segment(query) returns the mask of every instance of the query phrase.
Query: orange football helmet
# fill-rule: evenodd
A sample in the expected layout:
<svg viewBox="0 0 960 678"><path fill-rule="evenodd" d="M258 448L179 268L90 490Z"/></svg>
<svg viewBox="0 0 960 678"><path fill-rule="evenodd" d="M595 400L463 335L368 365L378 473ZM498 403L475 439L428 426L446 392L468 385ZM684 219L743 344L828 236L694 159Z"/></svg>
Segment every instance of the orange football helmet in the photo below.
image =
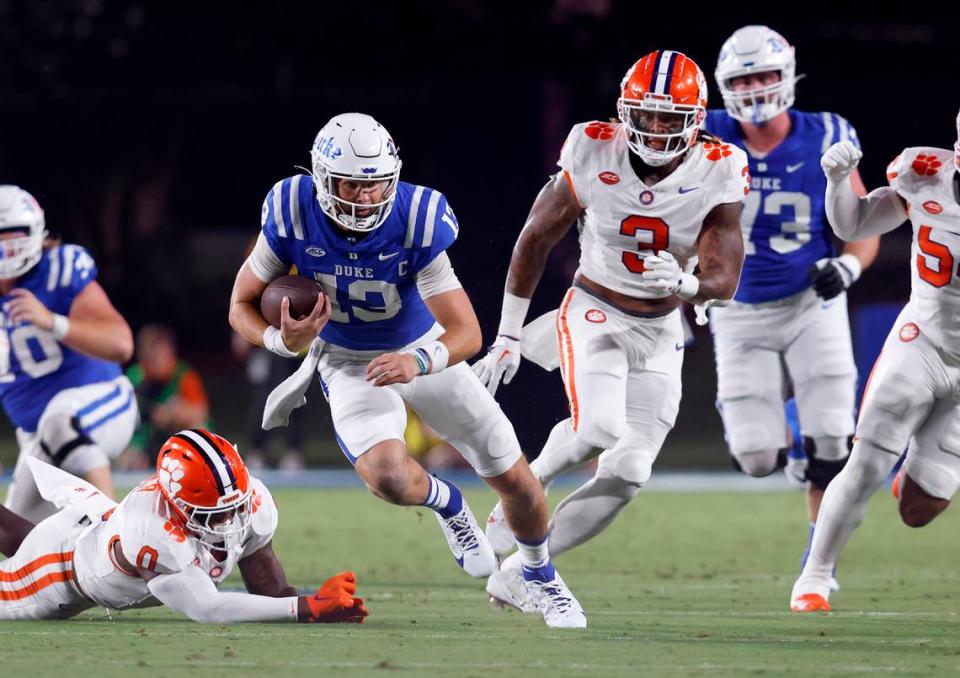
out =
<svg viewBox="0 0 960 678"><path fill-rule="evenodd" d="M157 472L161 493L176 514L203 543L220 548L230 548L243 542L252 514L251 505L252 489L248 471L236 448L223 438L204 429L182 430L170 437L162 446L157 459Z"/></svg>
<svg viewBox="0 0 960 678"><path fill-rule="evenodd" d="M667 50L658 50L641 58L628 70L621 83L621 95L618 101L619 118L627 129L629 146L647 165L660 166L683 154L695 143L697 133L706 114L707 98L706 80L701 70L693 60L681 53Z"/></svg>

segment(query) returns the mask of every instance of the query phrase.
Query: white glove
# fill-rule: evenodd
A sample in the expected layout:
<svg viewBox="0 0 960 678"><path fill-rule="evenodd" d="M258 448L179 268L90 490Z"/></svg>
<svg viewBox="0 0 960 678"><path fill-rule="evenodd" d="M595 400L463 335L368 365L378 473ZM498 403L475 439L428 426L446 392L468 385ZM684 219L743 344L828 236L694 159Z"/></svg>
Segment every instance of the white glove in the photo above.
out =
<svg viewBox="0 0 960 678"><path fill-rule="evenodd" d="M833 145L824 153L821 159L821 167L829 182L836 183L841 183L856 169L862 156L862 151L849 141L844 141Z"/></svg>
<svg viewBox="0 0 960 678"><path fill-rule="evenodd" d="M644 270L641 276L644 281L643 285L646 290L671 294L676 294L685 300L689 300L696 296L699 289L699 279L692 275L683 272L675 258L671 253L662 249L659 254L646 257L643 261Z"/></svg>
<svg viewBox="0 0 960 678"><path fill-rule="evenodd" d="M645 282L644 287L649 290L666 292L672 294L679 290L682 272L678 263L673 255L665 250L661 250L658 255L650 255L643 259L644 269L641 276Z"/></svg>
<svg viewBox="0 0 960 678"><path fill-rule="evenodd" d="M521 361L520 340L499 334L487 354L480 360L473 364L472 368L491 395L495 394L502 378L504 384L509 384L516 373Z"/></svg>
<svg viewBox="0 0 960 678"><path fill-rule="evenodd" d="M694 305L695 317L695 321L698 326L703 326L707 324L709 319L707 313L708 309L715 307L723 307L729 305L732 300L710 299L702 303Z"/></svg>
<svg viewBox="0 0 960 678"><path fill-rule="evenodd" d="M807 477L808 461L806 458L800 459L792 457L788 457L786 466L784 468L784 474L789 485L796 489L805 489L807 484Z"/></svg>

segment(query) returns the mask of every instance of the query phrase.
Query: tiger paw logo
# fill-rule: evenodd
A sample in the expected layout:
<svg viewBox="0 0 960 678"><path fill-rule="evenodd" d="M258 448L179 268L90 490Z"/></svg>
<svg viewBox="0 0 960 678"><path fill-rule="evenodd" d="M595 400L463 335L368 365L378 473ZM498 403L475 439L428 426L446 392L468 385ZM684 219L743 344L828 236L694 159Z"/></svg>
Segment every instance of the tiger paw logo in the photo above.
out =
<svg viewBox="0 0 960 678"><path fill-rule="evenodd" d="M263 500L262 496L260 495L254 490L252 494L252 513L256 513L260 508L262 504Z"/></svg>
<svg viewBox="0 0 960 678"><path fill-rule="evenodd" d="M612 138L615 132L614 128L611 124L599 122L594 122L587 126L584 131L586 135L592 139L599 140L607 140Z"/></svg>
<svg viewBox="0 0 960 678"><path fill-rule="evenodd" d="M183 479L185 473L179 460L168 457L164 457L161 463L158 473L158 478L161 485L171 496L176 496L183 487L179 481Z"/></svg>
<svg viewBox="0 0 960 678"><path fill-rule="evenodd" d="M913 341L920 333L919 327L911 321L900 328L899 335L900 340L905 343Z"/></svg>
<svg viewBox="0 0 960 678"><path fill-rule="evenodd" d="M732 155L729 144L721 143L705 142L703 145L708 160L716 162L725 157Z"/></svg>
<svg viewBox="0 0 960 678"><path fill-rule="evenodd" d="M180 543L184 542L187 537L182 525L169 520L164 523L164 530L168 533L171 538Z"/></svg>
<svg viewBox="0 0 960 678"><path fill-rule="evenodd" d="M913 171L922 176L932 176L937 173L942 164L935 156L921 154L916 157L912 164Z"/></svg>
<svg viewBox="0 0 960 678"><path fill-rule="evenodd" d="M606 320L606 316L604 312L598 309L589 309L585 314L585 319L592 323L604 323Z"/></svg>

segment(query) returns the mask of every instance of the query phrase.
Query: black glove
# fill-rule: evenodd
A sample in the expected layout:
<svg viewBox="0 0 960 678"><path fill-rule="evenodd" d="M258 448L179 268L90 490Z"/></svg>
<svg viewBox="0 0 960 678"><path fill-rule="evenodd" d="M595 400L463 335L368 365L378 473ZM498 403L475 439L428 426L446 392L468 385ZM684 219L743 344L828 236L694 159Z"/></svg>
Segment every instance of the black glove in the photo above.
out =
<svg viewBox="0 0 960 678"><path fill-rule="evenodd" d="M846 290L859 278L861 271L861 266L858 259L849 253L836 258L822 259L809 269L809 274L816 294L824 300L830 300Z"/></svg>

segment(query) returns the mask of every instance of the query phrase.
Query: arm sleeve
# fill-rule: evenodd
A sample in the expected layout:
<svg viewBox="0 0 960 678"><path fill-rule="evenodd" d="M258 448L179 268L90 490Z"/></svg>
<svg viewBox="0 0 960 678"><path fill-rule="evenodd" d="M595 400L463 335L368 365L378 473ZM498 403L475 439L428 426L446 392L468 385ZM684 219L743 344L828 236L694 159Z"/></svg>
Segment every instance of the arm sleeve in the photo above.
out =
<svg viewBox="0 0 960 678"><path fill-rule="evenodd" d="M196 622L218 624L253 622L297 622L298 597L274 598L244 593L219 591L209 576L198 567L192 565L179 572L156 576L146 583L150 592L159 601Z"/></svg>
<svg viewBox="0 0 960 678"><path fill-rule="evenodd" d="M827 218L837 236L846 241L856 241L887 233L900 225L908 217L902 201L892 187L880 187L860 199L854 192L849 180L838 183L828 182L825 199L825 205Z"/></svg>
<svg viewBox="0 0 960 678"><path fill-rule="evenodd" d="M287 273L290 268L290 264L282 260L268 243L265 233L261 231L247 262L254 275L263 282L267 283Z"/></svg>
<svg viewBox="0 0 960 678"><path fill-rule="evenodd" d="M426 299L453 290L463 288L455 273L446 252L442 252L429 264L418 272L416 276L416 282L421 298Z"/></svg>

